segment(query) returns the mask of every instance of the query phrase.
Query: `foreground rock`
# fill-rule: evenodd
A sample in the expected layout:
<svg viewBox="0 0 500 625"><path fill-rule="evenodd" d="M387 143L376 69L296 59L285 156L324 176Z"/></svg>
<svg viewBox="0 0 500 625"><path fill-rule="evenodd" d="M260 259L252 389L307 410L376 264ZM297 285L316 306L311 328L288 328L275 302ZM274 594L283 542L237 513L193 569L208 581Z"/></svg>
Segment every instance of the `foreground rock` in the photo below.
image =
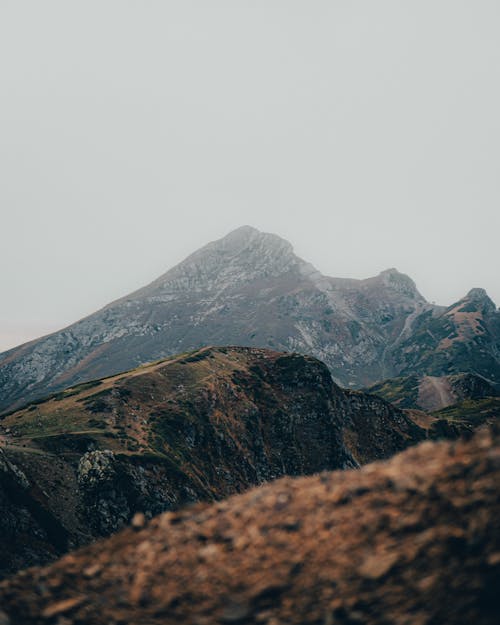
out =
<svg viewBox="0 0 500 625"><path fill-rule="evenodd" d="M4 622L16 625L50 623L106 625L119 624L207 624L218 623L320 624L469 625L497 625L500 572L500 436L482 432L471 441L455 443L425 443L401 454L384 464L372 464L358 471L338 472L297 479L285 478L214 505L199 505L160 516L143 527L144 519L135 518L135 527L65 558L48 568L29 570L0 585L0 599Z"/></svg>
<svg viewBox="0 0 500 625"><path fill-rule="evenodd" d="M313 358L250 348L210 348L157 363L127 373L72 388L3 418L0 429L8 443L0 451L0 576L8 575L22 567L45 563L68 551L123 528L138 511L149 517L190 502L220 499L284 475L305 475L328 469L349 468L391 455L425 438L425 433L402 412L377 397L340 389L332 381L327 367Z"/></svg>

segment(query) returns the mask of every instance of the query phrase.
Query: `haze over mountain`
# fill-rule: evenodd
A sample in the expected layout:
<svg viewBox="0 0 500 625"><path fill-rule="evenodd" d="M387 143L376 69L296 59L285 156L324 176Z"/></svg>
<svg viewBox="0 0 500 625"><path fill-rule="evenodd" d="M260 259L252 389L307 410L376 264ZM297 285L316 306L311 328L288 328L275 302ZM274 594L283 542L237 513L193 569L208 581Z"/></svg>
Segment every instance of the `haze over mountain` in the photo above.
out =
<svg viewBox="0 0 500 625"><path fill-rule="evenodd" d="M52 331L89 314L156 277L203 244L246 222L294 241L299 254L327 275L364 278L394 265L412 277L428 300L449 306L473 286L482 286L500 304L500 284L495 260L500 226L500 171L499 3L491 0L478 3L448 1L412 3L364 0L355 3L297 0L189 2L153 0L146 5L128 2L85 3L29 0L30 10L21 2L3 2L0 29L2 92L0 135L2 231L0 287L0 351Z"/></svg>
<svg viewBox="0 0 500 625"><path fill-rule="evenodd" d="M500 539L500 297L497 254L500 225L500 2L334 2L330 0L91 2L29 1L0 4L0 151L2 231L0 261L0 625L499 625Z"/></svg>
<svg viewBox="0 0 500 625"><path fill-rule="evenodd" d="M5 409L75 383L117 373L149 361L208 345L242 345L264 347L313 355L326 363L338 383L345 386L367 386L385 378L418 373L429 375L469 372L480 374L494 384L500 383L500 314L483 289L473 289L460 301L448 308L433 305L425 300L409 277L392 268L366 280L343 279L324 276L311 265L294 254L291 244L279 237L245 226L202 248L150 284L65 329L14 349L0 355L0 409Z"/></svg>

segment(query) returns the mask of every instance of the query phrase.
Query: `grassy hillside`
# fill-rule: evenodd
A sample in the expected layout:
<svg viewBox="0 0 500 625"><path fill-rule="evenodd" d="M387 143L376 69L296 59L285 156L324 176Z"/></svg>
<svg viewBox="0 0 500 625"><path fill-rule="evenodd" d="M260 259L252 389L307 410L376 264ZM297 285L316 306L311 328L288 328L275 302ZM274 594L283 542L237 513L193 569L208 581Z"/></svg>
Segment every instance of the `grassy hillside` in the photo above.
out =
<svg viewBox="0 0 500 625"><path fill-rule="evenodd" d="M192 501L219 499L280 476L309 474L328 469L351 467L389 456L424 438L424 432L403 413L381 399L336 387L326 366L311 357L252 348L207 348L137 368L122 374L71 387L5 416L0 422L0 503L5 514L0 519L0 566L6 571L49 560L59 553L115 531L128 522L137 510L150 516Z"/></svg>

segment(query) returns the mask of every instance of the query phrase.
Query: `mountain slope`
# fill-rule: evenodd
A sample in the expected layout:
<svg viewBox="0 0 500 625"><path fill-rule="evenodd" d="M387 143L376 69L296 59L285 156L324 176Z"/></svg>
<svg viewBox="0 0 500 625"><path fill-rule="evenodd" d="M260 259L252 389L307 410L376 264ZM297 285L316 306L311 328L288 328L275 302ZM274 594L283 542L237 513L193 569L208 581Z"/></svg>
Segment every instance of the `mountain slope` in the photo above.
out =
<svg viewBox="0 0 500 625"><path fill-rule="evenodd" d="M385 380L365 389L368 393L375 394L401 408L412 408L431 412L439 410L466 400L475 400L498 396L500 394L496 387L481 376L469 373L463 373L447 376L421 376L415 375Z"/></svg>
<svg viewBox="0 0 500 625"><path fill-rule="evenodd" d="M367 389L366 392L375 394L401 409L418 425L426 430L427 437L433 439L467 437L481 425L500 423L500 393L497 387L478 375L468 373L445 376L410 376L386 380Z"/></svg>
<svg viewBox="0 0 500 625"><path fill-rule="evenodd" d="M258 346L313 355L326 363L338 384L353 387L366 386L385 378L416 373L433 375L470 370L496 382L500 381L500 313L476 290L459 305L480 307L465 313L456 308L447 309L426 303L409 277L390 269L373 278L358 280L331 278L323 275L293 253L292 245L278 237L245 226L199 250L149 285L65 329L0 355L0 411L19 407L24 402L80 382L118 373L145 363L209 344Z"/></svg>
<svg viewBox="0 0 500 625"><path fill-rule="evenodd" d="M326 366L310 357L251 348L209 348L68 389L5 417L0 426L0 573L6 574L20 567L48 561L63 552L121 528L139 510L149 516L188 502L219 499L280 476L309 474L327 469L346 468L389 456L423 439L426 435L406 415L377 397L340 389L333 382Z"/></svg>
<svg viewBox="0 0 500 625"><path fill-rule="evenodd" d="M500 564L499 437L483 433L470 442L423 444L384 463L378 463L353 471L294 479L286 478L214 505L203 505L160 516L143 527L143 520L137 517L135 526L108 540L67 556L49 568L25 571L0 585L0 621L14 625L54 623L106 625L110 623L147 624L272 623L309 624L422 625L426 623L453 625L497 625Z"/></svg>
<svg viewBox="0 0 500 625"><path fill-rule="evenodd" d="M434 412L433 415L438 420L430 432L436 438L450 438L449 428L453 428L462 435L468 435L480 426L498 424L500 421L500 397L487 397L480 399L470 400L464 400L450 406Z"/></svg>
<svg viewBox="0 0 500 625"><path fill-rule="evenodd" d="M392 352L393 365L400 375L410 375L417 372L433 376L438 376L469 372L480 375L492 384L500 388L500 314L495 305L483 289L471 289L465 297L437 315L432 315L427 311L416 320L412 334L398 344Z"/></svg>

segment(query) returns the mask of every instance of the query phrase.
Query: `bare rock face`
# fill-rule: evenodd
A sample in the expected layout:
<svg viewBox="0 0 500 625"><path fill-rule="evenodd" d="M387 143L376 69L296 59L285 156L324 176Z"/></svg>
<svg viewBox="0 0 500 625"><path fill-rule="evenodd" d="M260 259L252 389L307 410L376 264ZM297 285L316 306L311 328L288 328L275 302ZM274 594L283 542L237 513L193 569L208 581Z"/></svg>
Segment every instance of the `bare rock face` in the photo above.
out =
<svg viewBox="0 0 500 625"><path fill-rule="evenodd" d="M92 532L98 535L108 535L123 526L131 516L131 512L123 486L120 488L119 469L113 452L109 450L85 452L78 464L77 475L78 484L89 526Z"/></svg>
<svg viewBox="0 0 500 625"><path fill-rule="evenodd" d="M366 280L339 279L325 276L294 254L291 244L277 236L245 226L199 250L146 287L119 300L65 329L0 355L0 411L14 408L48 393L80 382L118 373L170 355L210 345L236 345L260 347L312 355L326 363L337 383L349 387L367 386L385 378L412 374L441 375L463 371L477 373L500 385L500 313L482 290L475 289L463 300L448 309L430 304L421 295L411 279L392 268Z"/></svg>
<svg viewBox="0 0 500 625"><path fill-rule="evenodd" d="M352 391L344 391L334 384L327 367L314 358L253 348L207 348L101 380L73 387L3 418L0 431L7 443L0 458L0 494L11 519L27 519L24 525L15 522L11 529L0 534L0 576L8 575L23 566L48 562L66 551L112 533L125 526L138 511L149 517L191 502L217 500L285 475L305 475L328 469L346 469L389 456L425 438L425 431L399 410L379 398Z"/></svg>
<svg viewBox="0 0 500 625"><path fill-rule="evenodd" d="M143 518L134 519L133 527L107 540L68 556L46 569L30 569L0 585L0 601L4 622L16 625L52 623L105 625L122 623L135 624L266 623L396 625L444 624L449 625L496 625L498 621L498 590L500 579L500 436L483 431L466 443L425 443L382 463L375 463L356 471L326 473L304 478L286 478L212 505L201 505L161 515L146 524Z"/></svg>

